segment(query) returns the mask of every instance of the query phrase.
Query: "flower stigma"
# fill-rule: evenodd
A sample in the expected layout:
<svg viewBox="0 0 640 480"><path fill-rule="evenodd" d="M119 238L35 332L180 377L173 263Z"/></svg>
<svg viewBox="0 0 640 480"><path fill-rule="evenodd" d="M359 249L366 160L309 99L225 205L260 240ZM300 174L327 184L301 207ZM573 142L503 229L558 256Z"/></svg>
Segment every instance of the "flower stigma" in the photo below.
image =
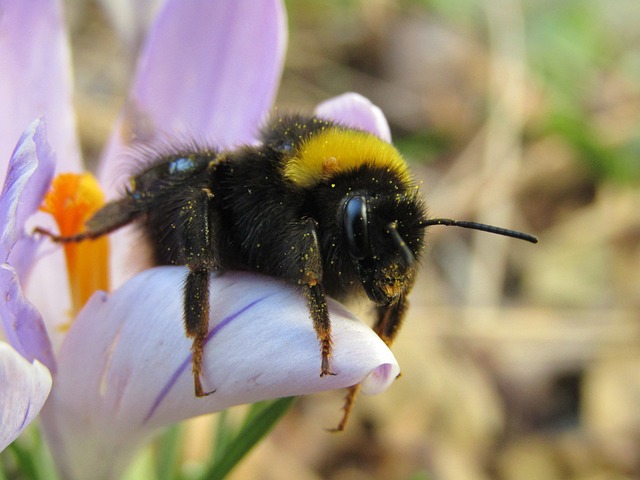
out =
<svg viewBox="0 0 640 480"><path fill-rule="evenodd" d="M59 230L59 235L63 237L73 236L83 231L85 223L105 204L104 194L98 182L91 173L65 173L57 176L53 181L50 189L45 198L40 210L53 216ZM63 243L72 303L71 318L74 318L92 294L97 290L109 291L109 248L107 236L94 239Z"/></svg>

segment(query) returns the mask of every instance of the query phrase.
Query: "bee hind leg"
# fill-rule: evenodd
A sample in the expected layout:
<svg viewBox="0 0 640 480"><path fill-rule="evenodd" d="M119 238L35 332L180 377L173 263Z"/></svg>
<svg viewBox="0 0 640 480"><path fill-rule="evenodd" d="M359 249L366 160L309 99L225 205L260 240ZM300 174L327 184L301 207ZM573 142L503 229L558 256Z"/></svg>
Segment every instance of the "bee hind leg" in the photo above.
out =
<svg viewBox="0 0 640 480"><path fill-rule="evenodd" d="M186 279L184 295L184 310L185 328L187 336L193 339L192 348L192 368L194 380L195 397L203 397L215 392L215 390L209 391L205 391L202 385L202 370L204 350L204 344L208 333L209 315L209 286L210 270L205 267L200 267L196 268L191 268Z"/></svg>

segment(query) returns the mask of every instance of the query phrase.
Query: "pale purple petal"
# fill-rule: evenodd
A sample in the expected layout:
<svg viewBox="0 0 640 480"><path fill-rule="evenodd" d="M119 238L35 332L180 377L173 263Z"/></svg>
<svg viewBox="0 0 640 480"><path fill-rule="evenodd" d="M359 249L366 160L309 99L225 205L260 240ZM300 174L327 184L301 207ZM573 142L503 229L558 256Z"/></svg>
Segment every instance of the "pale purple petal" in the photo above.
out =
<svg viewBox="0 0 640 480"><path fill-rule="evenodd" d="M45 125L43 120L36 120L30 124L26 131L21 136L10 160L2 192L0 196L0 262L10 261L22 275L28 270L37 246L24 230L27 219L38 209L51 182L55 165L55 160L47 142ZM18 247L19 254L12 252L18 242L24 243Z"/></svg>
<svg viewBox="0 0 640 480"><path fill-rule="evenodd" d="M219 147L226 147L254 141L259 126L271 107L276 94L283 63L287 34L284 7L281 0L223 0L212 2L169 0L161 11L149 34L146 45L139 60L137 72L127 105L112 137L101 166L101 176L107 188L114 188L127 170L122 164L122 147L137 142L148 144L162 143L171 138L194 139L208 142Z"/></svg>
<svg viewBox="0 0 640 480"><path fill-rule="evenodd" d="M59 0L4 0L0 7L0 63L2 70L0 77L0 179L3 179L11 152L22 131L35 119L45 117L48 123L53 147L61 159L60 169L79 171L81 163L75 130L75 119L72 107L72 77L69 47L63 24Z"/></svg>
<svg viewBox="0 0 640 480"><path fill-rule="evenodd" d="M31 269L37 244L25 231L25 223L38 207L51 181L54 167L54 159L47 142L44 121L38 120L32 123L22 136L11 158L3 189L0 195L0 263L0 294L2 298L0 305L0 321L6 337L17 351L28 360L38 359L50 369L55 371L55 363L50 342L42 318L36 309L24 297L21 284Z"/></svg>
<svg viewBox="0 0 640 480"><path fill-rule="evenodd" d="M30 302L24 297L16 271L9 264L1 264L0 269L0 293L2 300L0 304L0 319L6 338L17 351L29 361L36 359L48 367L51 371L55 372L55 361L50 341L44 323L40 314Z"/></svg>
<svg viewBox="0 0 640 480"><path fill-rule="evenodd" d="M43 365L36 361L30 363L6 343L0 342L0 402L0 451L4 450L34 419L40 411L51 389L52 381L51 374Z"/></svg>
<svg viewBox="0 0 640 480"><path fill-rule="evenodd" d="M346 93L321 103L316 108L315 114L321 117L336 121L350 127L367 131L375 135L388 142L391 142L391 135L388 123L380 108L373 104L368 99L357 93Z"/></svg>
<svg viewBox="0 0 640 480"><path fill-rule="evenodd" d="M387 382L375 389L381 391L395 379L399 368L391 352L371 329L357 320L339 304L330 302L335 349L332 361L335 376L320 377L320 350L303 295L296 289L273 278L246 273L229 272L213 278L211 298L212 324L205 350L204 388L217 390L206 398L195 398L190 362L190 340L185 337L182 322L182 286L186 270L182 267L159 267L140 273L112 295L96 294L75 321L59 353L57 382L43 415L47 434L57 452L55 457L64 459L63 469L71 478L106 477L103 469L121 468L135 447L159 427L194 416L223 409L229 406L289 395L301 395L353 385L372 375Z"/></svg>

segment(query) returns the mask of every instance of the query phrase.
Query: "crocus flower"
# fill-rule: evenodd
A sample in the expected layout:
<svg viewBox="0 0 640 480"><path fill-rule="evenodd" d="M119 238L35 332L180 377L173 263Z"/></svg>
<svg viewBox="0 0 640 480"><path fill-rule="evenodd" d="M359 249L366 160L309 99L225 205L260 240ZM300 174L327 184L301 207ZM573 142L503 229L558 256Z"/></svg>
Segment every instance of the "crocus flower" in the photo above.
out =
<svg viewBox="0 0 640 480"><path fill-rule="evenodd" d="M17 436L43 406L40 417L55 461L64 478L117 478L135 451L161 427L197 415L260 400L340 388L362 383L364 392L379 393L390 384L400 371L394 357L377 336L339 304L329 301L333 327L335 376L319 377L320 351L304 300L295 288L279 280L249 273L232 272L216 275L212 282L210 331L205 349L204 378L217 392L205 398L194 398L190 366L190 340L185 337L181 320L184 267L158 267L146 270L135 260L143 247L124 235L115 237L112 247L118 259L129 259L125 269L116 259L109 292L98 290L82 305L72 305L76 287L90 280L86 269L72 267L62 259L61 248L29 234L32 227L50 221L35 210L41 205L55 169L80 171L70 100L69 56L57 0L4 0L0 20L0 58L5 66L0 96L0 115L12 135L0 134L0 149L9 161L0 203L1 252L0 283L5 301L0 312L7 343L0 344L0 411L3 417L0 449ZM207 2L168 0L161 10L142 51L131 92L100 164L101 180L110 187L122 181L122 149L138 141L152 144L166 135L186 133L228 148L255 141L256 130L271 108L280 77L286 41L284 8L281 1L222 0ZM319 105L317 114L365 129L389 140L388 125L379 110L360 96L349 94ZM103 254L74 251L75 262L90 262L94 271L105 267L107 260ZM15 124L27 127L12 155L8 146L18 138Z"/></svg>

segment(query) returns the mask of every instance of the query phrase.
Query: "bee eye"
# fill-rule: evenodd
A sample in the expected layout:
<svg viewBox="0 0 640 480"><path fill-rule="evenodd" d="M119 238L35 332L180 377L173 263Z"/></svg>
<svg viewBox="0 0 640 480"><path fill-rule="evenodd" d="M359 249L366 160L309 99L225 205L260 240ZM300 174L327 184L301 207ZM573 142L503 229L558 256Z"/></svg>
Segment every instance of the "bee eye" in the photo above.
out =
<svg viewBox="0 0 640 480"><path fill-rule="evenodd" d="M357 259L364 259L370 252L368 231L367 210L367 206L365 196L357 195L352 197L346 202L343 215L343 231L350 254Z"/></svg>

